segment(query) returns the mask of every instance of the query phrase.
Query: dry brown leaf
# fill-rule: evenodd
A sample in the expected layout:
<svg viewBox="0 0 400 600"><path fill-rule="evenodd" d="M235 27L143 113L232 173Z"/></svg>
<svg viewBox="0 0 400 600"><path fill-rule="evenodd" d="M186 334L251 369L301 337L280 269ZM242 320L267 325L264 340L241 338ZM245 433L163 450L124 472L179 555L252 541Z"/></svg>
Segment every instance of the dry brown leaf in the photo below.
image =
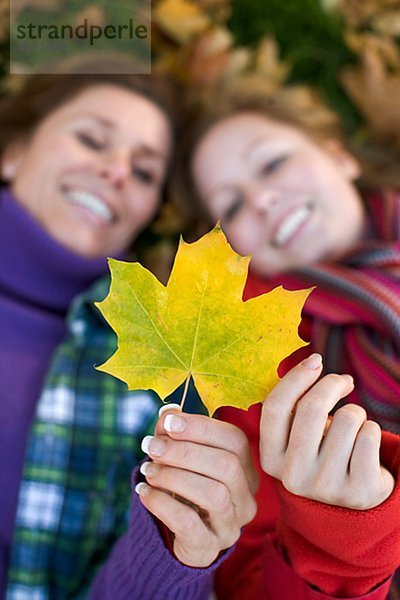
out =
<svg viewBox="0 0 400 600"><path fill-rule="evenodd" d="M255 58L255 67L257 72L280 84L286 79L289 71L289 65L280 59L279 54L279 49L276 40L270 37L265 37L260 43L256 51Z"/></svg>
<svg viewBox="0 0 400 600"><path fill-rule="evenodd" d="M389 11L398 10L400 9L400 0L342 0L335 7L338 12L342 14L347 24L351 28L359 28L371 26L374 20Z"/></svg>
<svg viewBox="0 0 400 600"><path fill-rule="evenodd" d="M377 31L383 34L396 37L400 35L400 9L398 8L396 9L387 11L382 14L379 14L372 19L372 28Z"/></svg>
<svg viewBox="0 0 400 600"><path fill-rule="evenodd" d="M400 72L392 73L388 71L381 55L372 45L364 49L359 67L344 69L340 78L347 92L365 118L372 131L378 138L392 140L400 145Z"/></svg>
<svg viewBox="0 0 400 600"><path fill-rule="evenodd" d="M188 76L190 81L202 86L209 86L219 81L228 64L230 57L230 52L233 41L232 34L225 28L217 27L203 33L196 41L193 46L192 52L187 64Z"/></svg>
<svg viewBox="0 0 400 600"><path fill-rule="evenodd" d="M195 37L207 29L210 24L210 20L197 4L189 0L161 0L153 10L153 21L168 35L177 42L183 44L189 43Z"/></svg>
<svg viewBox="0 0 400 600"><path fill-rule="evenodd" d="M398 44L392 38L381 36L371 33L364 33L348 32L345 37L347 45L357 54L362 56L365 53L373 52L379 54L384 63L391 69L396 69L400 63L400 53Z"/></svg>

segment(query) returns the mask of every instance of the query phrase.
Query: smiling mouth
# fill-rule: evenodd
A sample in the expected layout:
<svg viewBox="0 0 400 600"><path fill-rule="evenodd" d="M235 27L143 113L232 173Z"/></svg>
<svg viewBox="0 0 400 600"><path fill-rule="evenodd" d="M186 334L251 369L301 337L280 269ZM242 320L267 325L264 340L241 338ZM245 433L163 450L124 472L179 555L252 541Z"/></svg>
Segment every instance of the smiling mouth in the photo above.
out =
<svg viewBox="0 0 400 600"><path fill-rule="evenodd" d="M272 246L279 248L288 244L297 234L308 219L313 207L313 203L309 202L308 203L291 212L279 225L272 240Z"/></svg>
<svg viewBox="0 0 400 600"><path fill-rule="evenodd" d="M103 199L93 193L82 190L73 189L65 190L65 195L68 201L84 208L101 220L106 223L112 223L115 219L115 215L108 205L104 201Z"/></svg>

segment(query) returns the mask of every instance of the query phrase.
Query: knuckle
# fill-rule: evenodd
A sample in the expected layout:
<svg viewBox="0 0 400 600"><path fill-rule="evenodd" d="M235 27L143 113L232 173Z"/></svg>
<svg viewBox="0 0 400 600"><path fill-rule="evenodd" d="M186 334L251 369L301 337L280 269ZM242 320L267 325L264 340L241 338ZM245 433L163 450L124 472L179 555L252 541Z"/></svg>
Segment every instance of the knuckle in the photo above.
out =
<svg viewBox="0 0 400 600"><path fill-rule="evenodd" d="M174 532L176 536L182 538L182 537L187 538L193 540L199 540L201 536L200 535L199 527L201 524L201 520L198 514L194 510L187 507L182 507L182 509L178 515L176 520L177 524Z"/></svg>
<svg viewBox="0 0 400 600"><path fill-rule="evenodd" d="M236 543L236 542L239 538L241 534L240 528L237 526L232 526L226 536L224 540L221 540L221 549L225 549L230 547Z"/></svg>
<svg viewBox="0 0 400 600"><path fill-rule="evenodd" d="M175 542L174 545L174 554L182 563L192 567L205 568L209 566L215 560L219 550L215 548L215 544L211 544L209 540L203 540L202 546L198 548L189 547Z"/></svg>
<svg viewBox="0 0 400 600"><path fill-rule="evenodd" d="M280 479L281 475L281 466L280 461L277 461L275 457L271 457L268 453L264 452L260 458L261 467L264 472L275 478Z"/></svg>
<svg viewBox="0 0 400 600"><path fill-rule="evenodd" d="M361 407L354 404L348 404L337 410L333 417L333 421L340 421L341 425L347 428L352 429L359 427L362 422L366 419L366 411Z"/></svg>
<svg viewBox="0 0 400 600"><path fill-rule="evenodd" d="M320 474L316 479L313 484L313 497L317 500L323 502L332 504L337 505L341 503L341 490L338 489L337 484L332 478L331 474Z"/></svg>
<svg viewBox="0 0 400 600"><path fill-rule="evenodd" d="M223 483L215 482L212 487L211 493L209 497L209 502L213 509L219 512L225 513L225 514L232 510L232 503L230 494L228 489Z"/></svg>
<svg viewBox="0 0 400 600"><path fill-rule="evenodd" d="M232 433L232 446L235 453L239 456L244 456L248 452L249 446L247 437L244 432L239 429L240 428L235 427L234 431Z"/></svg>
<svg viewBox="0 0 400 600"><path fill-rule="evenodd" d="M279 402L279 398L276 398L276 402L274 399L273 393L272 391L267 401L264 402L262 410L263 419L265 419L266 423L277 420L277 419L281 418L282 412L282 402Z"/></svg>
<svg viewBox="0 0 400 600"><path fill-rule="evenodd" d="M336 373L328 373L323 379L323 381L327 383L330 386L335 387L339 386L342 387L343 385L343 380L342 376Z"/></svg>
<svg viewBox="0 0 400 600"><path fill-rule="evenodd" d="M197 415L189 415L195 419L196 419L195 424L196 422L198 428L200 437L204 439L211 439L216 436L214 431L215 427L215 422L207 416Z"/></svg>
<svg viewBox="0 0 400 600"><path fill-rule="evenodd" d="M227 480L231 482L239 481L242 476L242 466L239 459L235 454L231 453L226 453L223 458L221 462L221 471L224 475Z"/></svg>
<svg viewBox="0 0 400 600"><path fill-rule="evenodd" d="M381 428L377 422L370 420L366 420L363 427L363 435L368 442L369 443L375 443L377 439L380 439L382 433Z"/></svg>
<svg viewBox="0 0 400 600"><path fill-rule="evenodd" d="M372 421L365 421L365 422L359 432L356 440L357 446L363 448L365 452L375 449L379 445L381 437L381 428L376 422Z"/></svg>
<svg viewBox="0 0 400 600"><path fill-rule="evenodd" d="M377 497L376 496L373 490L369 490L365 488L359 488L355 491L351 491L348 498L346 503L348 506L350 508L358 510L364 510L369 509L372 503L371 500L372 498Z"/></svg>
<svg viewBox="0 0 400 600"><path fill-rule="evenodd" d="M299 476L297 472L290 468L285 468L282 475L282 483L285 488L290 492L296 495L305 495L305 487L304 483L303 478Z"/></svg>
<svg viewBox="0 0 400 600"><path fill-rule="evenodd" d="M296 412L296 417L300 416L303 419L314 421L317 418L323 413L324 414L327 412L323 402L321 400L317 395L309 393L306 397L299 402Z"/></svg>
<svg viewBox="0 0 400 600"><path fill-rule="evenodd" d="M187 442L183 441L178 441L180 442L175 442L175 443L177 450L177 455L179 464L188 464L191 458L191 447Z"/></svg>

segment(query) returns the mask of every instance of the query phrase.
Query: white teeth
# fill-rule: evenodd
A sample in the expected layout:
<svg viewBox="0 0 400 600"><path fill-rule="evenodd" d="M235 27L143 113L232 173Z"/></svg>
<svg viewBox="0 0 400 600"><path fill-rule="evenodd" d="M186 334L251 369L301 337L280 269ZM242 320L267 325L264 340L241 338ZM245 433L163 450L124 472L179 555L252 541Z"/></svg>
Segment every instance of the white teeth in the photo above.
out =
<svg viewBox="0 0 400 600"><path fill-rule="evenodd" d="M111 222L113 219L113 213L105 202L100 198L88 192L81 190L68 190L66 193L66 197L72 202L81 206L93 213L93 214L107 222Z"/></svg>
<svg viewBox="0 0 400 600"><path fill-rule="evenodd" d="M311 206L303 206L292 213L284 220L278 229L273 241L273 244L278 247L283 245L304 222L308 217L311 210Z"/></svg>

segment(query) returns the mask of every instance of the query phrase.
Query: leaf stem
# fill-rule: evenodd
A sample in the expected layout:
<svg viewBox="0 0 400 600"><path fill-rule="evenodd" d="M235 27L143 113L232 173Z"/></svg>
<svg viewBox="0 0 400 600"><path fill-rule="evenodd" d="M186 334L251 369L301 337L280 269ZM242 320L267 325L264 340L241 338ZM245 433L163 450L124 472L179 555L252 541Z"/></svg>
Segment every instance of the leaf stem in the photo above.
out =
<svg viewBox="0 0 400 600"><path fill-rule="evenodd" d="M181 410L183 411L183 408L184 404L187 394L191 374L190 373L186 379L185 384L185 385L180 406L181 406Z"/></svg>

